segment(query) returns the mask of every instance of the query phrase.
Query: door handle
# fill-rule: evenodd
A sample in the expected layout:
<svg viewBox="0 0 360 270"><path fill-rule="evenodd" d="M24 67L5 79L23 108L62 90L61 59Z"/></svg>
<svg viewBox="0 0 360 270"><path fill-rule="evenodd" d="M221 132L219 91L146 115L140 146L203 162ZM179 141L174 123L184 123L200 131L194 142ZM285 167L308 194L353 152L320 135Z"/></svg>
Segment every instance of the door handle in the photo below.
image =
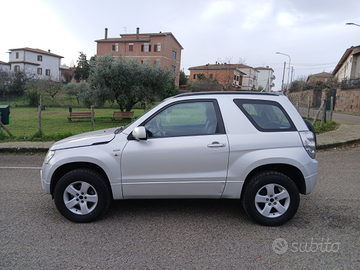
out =
<svg viewBox="0 0 360 270"><path fill-rule="evenodd" d="M207 145L208 148L216 148L225 147L226 145L227 144L220 143L216 141L215 142L211 142L213 143Z"/></svg>

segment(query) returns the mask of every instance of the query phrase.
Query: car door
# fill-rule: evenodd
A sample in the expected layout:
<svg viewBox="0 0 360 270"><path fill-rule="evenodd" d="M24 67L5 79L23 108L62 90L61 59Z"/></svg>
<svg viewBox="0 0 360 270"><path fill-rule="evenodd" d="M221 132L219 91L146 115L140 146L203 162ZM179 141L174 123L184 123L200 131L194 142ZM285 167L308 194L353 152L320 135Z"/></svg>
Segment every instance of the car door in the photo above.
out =
<svg viewBox="0 0 360 270"><path fill-rule="evenodd" d="M147 130L147 140L136 141L129 136L129 140L123 151L121 159L121 166L123 193L125 199L134 198L219 198L223 192L226 180L229 152L229 146L217 100L194 100L196 101L175 102L160 110L142 124Z"/></svg>

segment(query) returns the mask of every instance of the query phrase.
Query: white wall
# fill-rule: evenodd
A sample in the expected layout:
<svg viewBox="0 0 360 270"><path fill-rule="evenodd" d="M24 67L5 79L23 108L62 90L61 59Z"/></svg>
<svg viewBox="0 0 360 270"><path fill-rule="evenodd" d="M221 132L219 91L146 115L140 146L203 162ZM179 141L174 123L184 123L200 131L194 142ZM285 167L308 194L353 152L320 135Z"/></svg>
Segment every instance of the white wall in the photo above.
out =
<svg viewBox="0 0 360 270"><path fill-rule="evenodd" d="M24 50L19 50L17 51L11 51L9 54L9 61L13 63L11 63L11 70L13 70L16 65L20 66L20 70L30 74L34 74L37 78L46 79L51 79L57 81L59 81L61 77L60 68L61 62L61 58L50 55ZM38 76L37 72L38 68L42 68L42 74ZM50 71L50 76L45 75L48 68ZM42 57L42 61L38 61L38 57L40 54ZM19 52L19 58L16 58L16 53Z"/></svg>
<svg viewBox="0 0 360 270"><path fill-rule="evenodd" d="M273 73L274 73L272 69L258 69L259 73L258 74L258 86L260 86L264 88L264 91L272 91L272 86L274 78Z"/></svg>
<svg viewBox="0 0 360 270"><path fill-rule="evenodd" d="M258 72L254 68L248 67L250 68L238 68L247 75L245 75L243 76L242 90L250 90L253 88L257 89L258 87Z"/></svg>

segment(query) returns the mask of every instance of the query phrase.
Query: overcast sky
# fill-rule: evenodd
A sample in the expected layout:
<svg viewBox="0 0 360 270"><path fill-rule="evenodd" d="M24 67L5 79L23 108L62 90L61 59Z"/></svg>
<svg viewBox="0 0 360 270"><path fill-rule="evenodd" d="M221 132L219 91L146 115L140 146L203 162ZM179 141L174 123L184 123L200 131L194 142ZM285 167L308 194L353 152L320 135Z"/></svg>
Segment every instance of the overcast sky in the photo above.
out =
<svg viewBox="0 0 360 270"><path fill-rule="evenodd" d="M1 1L0 30L0 61L8 62L9 58L7 53L9 49L27 47L48 50L63 57L62 64L75 64L81 50L89 57L96 54L96 40L104 38L104 29L108 27L109 37L119 37L119 34L136 32L136 27L140 27L140 33L172 32L183 47L181 62L181 67L187 75L189 67L219 62L243 63L253 67L270 66L275 72L275 90L280 90L284 64L288 67L289 57L275 53L278 52L288 54L291 58L291 65L294 69L293 78L298 78L321 72L332 72L334 68L347 48L360 45L360 27L344 25L348 22L360 24L360 0L251 0L186 0L180 1L168 0L20 0ZM288 71L286 69L285 83Z"/></svg>

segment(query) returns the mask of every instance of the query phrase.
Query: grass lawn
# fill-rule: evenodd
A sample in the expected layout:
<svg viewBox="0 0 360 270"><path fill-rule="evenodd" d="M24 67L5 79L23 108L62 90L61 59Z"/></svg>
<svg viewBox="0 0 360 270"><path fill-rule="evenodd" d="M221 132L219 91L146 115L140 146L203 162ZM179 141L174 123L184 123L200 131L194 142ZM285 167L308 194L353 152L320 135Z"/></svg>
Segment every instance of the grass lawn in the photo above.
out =
<svg viewBox="0 0 360 270"><path fill-rule="evenodd" d="M48 107L40 113L42 117L41 126L42 133L40 137L38 126L38 112L37 108L13 107L10 110L10 124L5 126L12 134L15 138L9 138L8 134L3 130L0 134L0 141L23 141L25 136L27 140L41 140L45 141L52 140L58 140L73 135L85 132L92 131L91 119L75 119L71 122L68 122L69 108L63 107ZM94 130L96 130L122 126L130 123L130 119L118 119L115 121L111 121L110 117L112 116L114 111L118 111L119 109L109 108L94 109L95 115L95 119ZM134 109L136 118L144 113L144 110L140 109ZM72 111L77 112L85 111L90 112L90 109L82 108L73 108Z"/></svg>
<svg viewBox="0 0 360 270"><path fill-rule="evenodd" d="M0 142L13 141L49 141L54 140L56 141L69 136L79 134L85 132L92 131L91 119L75 119L71 122L68 122L67 118L69 115L69 106L71 106L73 112L90 111L90 109L81 107L81 104L78 104L75 97L67 95L62 88L52 101L48 94L44 93L42 97L42 104L46 104L46 109L42 111L41 134L38 128L38 108L28 107L28 101L25 95L19 98L9 99L4 99L0 101L0 105L10 105L10 124L5 127L13 134L11 139L5 130L0 131ZM114 111L119 111L117 104L106 102L103 108L95 109L95 121L94 130L98 130L103 129L122 126L130 123L130 119L123 120L119 119L113 123L110 118ZM324 126L320 127L320 121L317 121L315 128L316 134L329 131L336 129L339 125L334 122L327 122ZM137 118L144 113L145 109L139 109L145 104L137 104L138 107L134 107L135 115ZM191 113L190 109L185 113ZM312 122L314 120L308 119Z"/></svg>

